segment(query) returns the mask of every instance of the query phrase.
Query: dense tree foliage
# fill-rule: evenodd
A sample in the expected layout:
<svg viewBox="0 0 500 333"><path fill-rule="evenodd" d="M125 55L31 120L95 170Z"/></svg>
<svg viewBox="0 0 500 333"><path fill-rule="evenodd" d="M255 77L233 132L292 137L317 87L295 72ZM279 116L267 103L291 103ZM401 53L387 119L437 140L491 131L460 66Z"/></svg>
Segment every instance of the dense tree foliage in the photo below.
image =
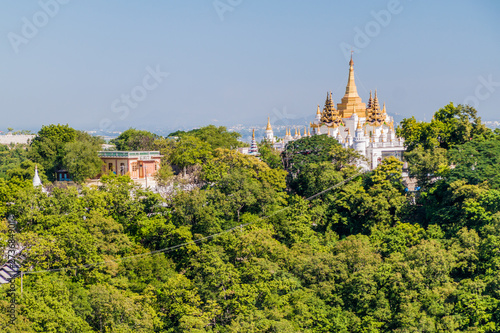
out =
<svg viewBox="0 0 500 333"><path fill-rule="evenodd" d="M42 126L42 128L32 142L28 151L28 157L33 161L42 166L50 180L55 180L55 173L59 170L64 169L70 172L70 176L77 181L82 181L89 177L96 176L101 167L101 162L96 153L100 150L100 146L104 141L100 138L94 137L84 132L75 130L67 125L59 125L54 125Z"/></svg>
<svg viewBox="0 0 500 333"><path fill-rule="evenodd" d="M201 140L196 137L192 136L183 136L183 137L176 139L172 149L168 158L171 163L183 169L184 175L186 174L186 168L193 165L205 163L211 156L212 152L210 145L206 142Z"/></svg>
<svg viewBox="0 0 500 333"><path fill-rule="evenodd" d="M42 165L50 179L54 180L56 171L63 168L64 146L68 143L76 141L77 135L77 131L67 125L61 125L56 125L41 126L42 128L32 142L30 147L29 154L30 159L37 163Z"/></svg>
<svg viewBox="0 0 500 333"><path fill-rule="evenodd" d="M326 136L301 139L288 146L283 156L285 168L277 164L274 154L260 159L223 147L217 147L199 137L189 135L155 140L167 155L201 165L199 182L188 187L177 186L172 194L164 196L139 187L127 176L105 175L100 186L53 188L48 194L29 185L34 162L25 160L26 174L16 167L0 180L0 249L5 250L8 243L7 217L12 214L17 220L16 241L26 247L22 296L20 292L20 279L16 279L17 319L13 325L8 325L9 285L0 286L0 326L4 332L497 332L500 328L500 185L498 181L499 133L484 129L478 118L453 117L460 128L478 128L482 134L450 136L441 144L441 134L432 146L416 143L408 160L409 168L426 183L417 196L404 191L401 160L386 158L374 171L363 173L352 163L360 158L355 151L344 150ZM418 125L426 129L446 114L441 109L431 122ZM410 146L412 137L404 137ZM183 155L179 150L193 150Z"/></svg>
<svg viewBox="0 0 500 333"><path fill-rule="evenodd" d="M300 172L302 167L312 162L317 163L331 160L331 152L332 148L339 145L336 139L325 135L319 135L308 138L307 137L288 143L282 154L285 168L291 175L293 177L297 176Z"/></svg>
<svg viewBox="0 0 500 333"><path fill-rule="evenodd" d="M241 135L236 132L229 132L226 127L222 126L217 127L213 125L209 125L198 129L194 129L187 132L179 131L169 134L169 137L179 137L192 136L197 138L209 144L213 150L218 148L233 149L248 145L240 141Z"/></svg>
<svg viewBox="0 0 500 333"><path fill-rule="evenodd" d="M62 163L64 167L69 173L74 181L80 183L99 174L102 170L103 162L97 153L101 148L100 140L85 133L80 132L77 136L77 141L67 143L64 147L64 156L62 160Z"/></svg>
<svg viewBox="0 0 500 333"><path fill-rule="evenodd" d="M156 134L143 130L138 130L131 128L122 133L116 138L110 141L110 143L115 144L117 150L124 151L150 151L155 150L155 140L161 138Z"/></svg>
<svg viewBox="0 0 500 333"><path fill-rule="evenodd" d="M414 117L408 118L403 120L397 130L397 134L405 139L405 144L407 147L407 151L411 151L419 146L425 150L439 148L448 149L456 145L464 144L476 137L484 136L490 131L481 123L481 119L477 116L477 112L473 107L466 105L459 105L455 107L452 102L435 113L431 122L418 122Z"/></svg>
<svg viewBox="0 0 500 333"><path fill-rule="evenodd" d="M0 178L8 178L8 173L10 170L18 168L22 162L27 161L28 157L27 147L21 145L17 145L13 147L10 147L6 145L0 145Z"/></svg>
<svg viewBox="0 0 500 333"><path fill-rule="evenodd" d="M258 150L260 155L260 159L270 166L272 168L283 168L282 160L280 151L274 148L272 144L266 140L263 140L258 146Z"/></svg>

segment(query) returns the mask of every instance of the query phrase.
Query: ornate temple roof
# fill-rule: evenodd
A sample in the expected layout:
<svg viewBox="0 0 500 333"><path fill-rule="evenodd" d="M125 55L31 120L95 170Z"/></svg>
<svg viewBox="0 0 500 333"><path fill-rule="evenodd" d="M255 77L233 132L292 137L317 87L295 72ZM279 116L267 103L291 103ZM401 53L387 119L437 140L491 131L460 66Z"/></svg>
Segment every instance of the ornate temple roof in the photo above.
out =
<svg viewBox="0 0 500 333"><path fill-rule="evenodd" d="M385 104L384 102L384 106L383 110L380 110L380 108L378 100L377 92L375 89L375 96L371 105L371 107L366 109L367 118L366 123L373 126L378 126L382 125L385 121L386 117Z"/></svg>
<svg viewBox="0 0 500 333"><path fill-rule="evenodd" d="M335 108L332 96L332 94L330 91L329 95L327 92L327 97L325 102L325 106L321 115L321 119L320 121L329 127L334 128L339 127L342 123L342 119L339 113Z"/></svg>
<svg viewBox="0 0 500 333"><path fill-rule="evenodd" d="M267 128L266 126L266 131L272 130L272 128L270 122L270 117L268 117Z"/></svg>
<svg viewBox="0 0 500 333"><path fill-rule="evenodd" d="M342 118L347 118L351 116L354 112L360 117L365 117L366 113L366 104L362 102L362 101L358 94L357 89L355 82L353 65L352 54L351 59L349 63L349 75L345 94L341 101L341 103L337 104L337 108Z"/></svg>

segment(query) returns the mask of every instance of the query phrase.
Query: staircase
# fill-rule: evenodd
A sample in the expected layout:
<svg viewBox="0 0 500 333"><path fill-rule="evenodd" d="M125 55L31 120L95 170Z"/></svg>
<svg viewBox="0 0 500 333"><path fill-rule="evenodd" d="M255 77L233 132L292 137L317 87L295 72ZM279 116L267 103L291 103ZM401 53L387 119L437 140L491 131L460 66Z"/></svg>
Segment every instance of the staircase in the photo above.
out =
<svg viewBox="0 0 500 333"><path fill-rule="evenodd" d="M14 263L6 263L0 267L0 284L4 284L9 283L14 279L20 275L22 262L26 259L26 255L22 253L22 249L15 254L13 259Z"/></svg>

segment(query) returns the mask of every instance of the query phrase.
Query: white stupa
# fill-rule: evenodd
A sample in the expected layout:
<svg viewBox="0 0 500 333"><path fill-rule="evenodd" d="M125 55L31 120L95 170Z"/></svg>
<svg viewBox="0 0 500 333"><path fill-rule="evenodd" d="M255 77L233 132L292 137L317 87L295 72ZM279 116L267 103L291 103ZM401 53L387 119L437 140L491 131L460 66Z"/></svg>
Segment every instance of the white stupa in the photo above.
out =
<svg viewBox="0 0 500 333"><path fill-rule="evenodd" d="M37 166L35 166L35 174L33 178L33 186L35 187L42 186L42 183L38 174Z"/></svg>

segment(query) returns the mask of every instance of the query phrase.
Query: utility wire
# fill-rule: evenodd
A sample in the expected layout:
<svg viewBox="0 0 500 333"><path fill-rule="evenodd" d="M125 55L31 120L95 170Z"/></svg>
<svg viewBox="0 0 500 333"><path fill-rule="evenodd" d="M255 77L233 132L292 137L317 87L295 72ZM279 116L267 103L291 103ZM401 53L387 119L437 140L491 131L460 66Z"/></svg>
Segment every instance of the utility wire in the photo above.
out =
<svg viewBox="0 0 500 333"><path fill-rule="evenodd" d="M157 250L144 253L111 260L76 266L51 269L27 272L22 272L23 275L33 274L37 274L67 270L75 270L84 268L88 268L114 262L119 262L131 259L162 253L166 253L186 246L200 243L206 240L214 238L218 236L250 225L283 212L292 207L288 206L272 213L272 215L260 217L254 221L236 226L217 233L188 242L183 243L173 246ZM368 172L365 170L350 177L324 190L305 199L309 201L344 184L361 175Z"/></svg>

